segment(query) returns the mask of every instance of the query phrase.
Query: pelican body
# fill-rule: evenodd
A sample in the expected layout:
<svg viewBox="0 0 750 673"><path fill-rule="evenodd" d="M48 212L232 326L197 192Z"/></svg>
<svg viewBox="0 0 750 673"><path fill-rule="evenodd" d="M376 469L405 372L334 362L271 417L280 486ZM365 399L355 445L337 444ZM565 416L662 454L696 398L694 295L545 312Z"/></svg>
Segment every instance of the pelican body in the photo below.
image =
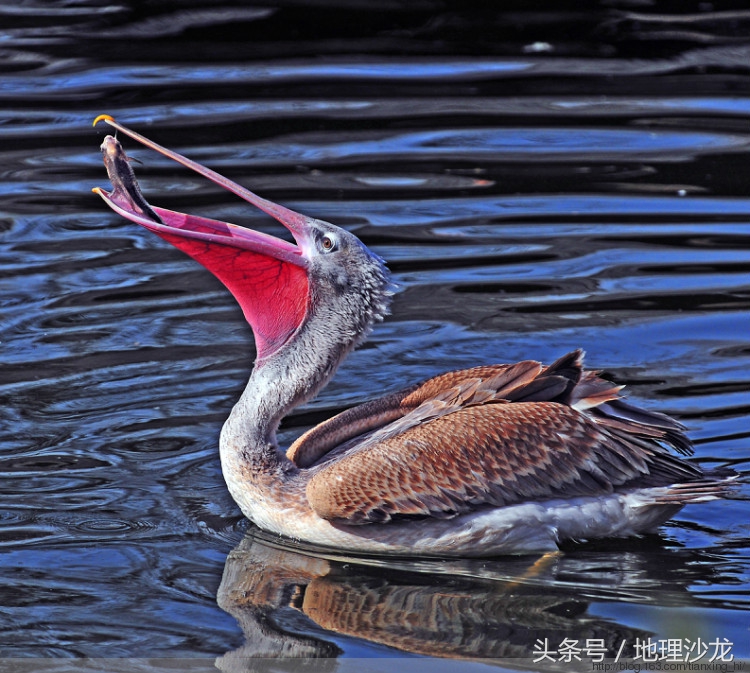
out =
<svg viewBox="0 0 750 673"><path fill-rule="evenodd" d="M113 190L94 189L114 211L148 229L191 256L219 278L238 301L254 333L257 357L249 382L220 432L220 458L228 489L246 517L265 530L313 544L359 552L422 555L480 556L553 550L563 541L629 536L653 530L687 504L724 496L733 477L705 472L697 465L674 454L691 454L691 445L680 423L664 415L630 406L620 396L620 387L583 368L582 351L572 351L547 367L534 360L452 371L344 411L300 436L285 452L275 437L281 418L325 387L344 358L387 313L393 289L385 263L351 233L330 223L302 215L260 197L207 168L136 133L106 116L101 117L115 129L210 179L275 218L293 234L295 244L232 224L151 206L142 195L121 144L110 135L101 146Z"/></svg>

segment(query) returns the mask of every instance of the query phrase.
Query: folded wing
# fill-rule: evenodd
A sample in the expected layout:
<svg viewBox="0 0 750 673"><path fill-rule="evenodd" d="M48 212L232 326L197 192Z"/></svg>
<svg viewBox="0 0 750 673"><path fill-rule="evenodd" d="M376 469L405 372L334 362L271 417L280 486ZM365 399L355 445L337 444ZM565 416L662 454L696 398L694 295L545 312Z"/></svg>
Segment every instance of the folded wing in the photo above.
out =
<svg viewBox="0 0 750 673"><path fill-rule="evenodd" d="M605 494L637 484L638 488L698 480L703 476L699 467L673 456L669 447L688 453L691 447L679 424L666 416L628 406L618 396L619 387L582 369L581 352L576 350L546 368L535 362L479 368L444 374L420 385L336 416L297 444L297 452L304 453L305 440L318 447L306 493L315 512L329 520L349 525L382 522L405 516L451 517L485 506L503 506L530 500ZM346 416L357 418L357 437L345 437ZM328 451L327 441L334 437L347 440L342 448ZM377 425L385 408L388 422Z"/></svg>

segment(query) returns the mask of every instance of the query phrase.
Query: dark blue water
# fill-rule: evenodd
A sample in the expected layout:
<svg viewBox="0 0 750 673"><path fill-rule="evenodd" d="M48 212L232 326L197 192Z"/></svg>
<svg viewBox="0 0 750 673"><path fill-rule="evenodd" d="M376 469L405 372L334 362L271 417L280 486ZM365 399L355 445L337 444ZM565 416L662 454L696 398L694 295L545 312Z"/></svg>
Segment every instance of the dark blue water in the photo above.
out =
<svg viewBox="0 0 750 673"><path fill-rule="evenodd" d="M90 188L108 185L98 148L105 131L90 124L102 112L288 206L350 228L389 262L399 286L392 315L352 357L318 398L284 422L282 442L341 409L449 368L530 358L548 361L575 347L586 348L588 363L626 385L632 399L681 418L696 441L696 458L705 465L750 470L750 15L740 3L650 3L608 2L513 4L500 9L466 9L466 4L423 0L412 3L277 2L258 6L169 2L148 5L28 2L0 9L0 659L86 657L92 670L113 670L129 657L157 668L218 665L222 670L254 670L251 657L323 657L325 670L346 669L345 661L408 656L409 666L443 671L457 658L542 670L592 669L598 644L611 656L645 642L671 642L671 656L721 664L716 643L732 643L721 657L750 658L750 507L747 486L732 500L687 507L655 537L572 546L556 557L460 562L335 558L256 536L226 493L218 461L217 432L248 376L254 356L251 334L233 300L208 273L155 237L109 212ZM233 197L153 153L125 144L151 202L280 234L278 226ZM534 649L546 640L553 655L533 663Z"/></svg>

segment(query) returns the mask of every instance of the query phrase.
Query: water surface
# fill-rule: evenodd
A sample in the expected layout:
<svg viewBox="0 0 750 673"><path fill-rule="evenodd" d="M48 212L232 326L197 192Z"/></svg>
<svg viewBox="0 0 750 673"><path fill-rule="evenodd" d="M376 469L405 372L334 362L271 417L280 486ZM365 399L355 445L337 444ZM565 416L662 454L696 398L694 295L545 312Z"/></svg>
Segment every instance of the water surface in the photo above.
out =
<svg viewBox="0 0 750 673"><path fill-rule="evenodd" d="M4 658L81 657L110 662L123 657L195 660L227 670L251 670L248 657L321 656L332 671L351 658L428 657L431 672L457 658L564 671L566 662L530 661L535 641L603 641L608 656L647 638L691 643L729 640L735 658L750 657L750 509L746 487L734 500L687 507L655 537L569 546L560 557L458 562L358 559L283 547L250 528L227 494L218 464L217 435L253 364L252 336L233 300L208 273L152 235L109 212L90 189L107 183L98 148L105 131L90 124L104 112L279 202L349 228L388 261L399 287L392 314L347 361L322 395L284 421L280 440L289 442L310 425L349 406L450 368L531 358L548 361L577 346L586 349L588 363L627 385L632 399L680 418L696 442L696 459L706 466L750 467L750 200L747 163L750 147L750 14L737 3L677 3L659 8L610 1L471 11L458 3L422 1L414 3L274 3L257 8L226 2L210 9L174 1L143 8L92 2L55 7L35 2L0 8L0 397L0 656ZM207 182L152 153L125 143L151 202L280 234L278 225Z"/></svg>

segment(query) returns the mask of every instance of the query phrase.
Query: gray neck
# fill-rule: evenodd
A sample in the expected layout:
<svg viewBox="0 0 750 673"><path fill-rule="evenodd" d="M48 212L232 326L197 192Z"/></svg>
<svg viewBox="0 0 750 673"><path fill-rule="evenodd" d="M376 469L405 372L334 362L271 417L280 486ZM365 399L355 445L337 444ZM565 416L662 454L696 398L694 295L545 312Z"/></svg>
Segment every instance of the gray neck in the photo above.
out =
<svg viewBox="0 0 750 673"><path fill-rule="evenodd" d="M291 341L274 354L257 363L246 387L222 429L221 444L222 452L232 452L234 460L239 460L255 470L276 467L295 469L278 447L276 432L283 417L296 407L315 396L334 374L340 363L360 340L349 331L339 333L331 328L331 316L319 315L309 321Z"/></svg>

